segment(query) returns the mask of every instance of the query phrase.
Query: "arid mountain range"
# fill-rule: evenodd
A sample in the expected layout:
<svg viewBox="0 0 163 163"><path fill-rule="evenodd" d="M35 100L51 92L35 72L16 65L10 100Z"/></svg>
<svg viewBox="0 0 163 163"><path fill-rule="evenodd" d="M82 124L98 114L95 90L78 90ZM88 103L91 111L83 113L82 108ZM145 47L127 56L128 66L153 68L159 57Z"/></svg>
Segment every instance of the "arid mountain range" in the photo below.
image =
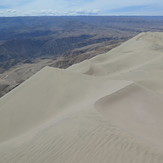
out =
<svg viewBox="0 0 163 163"><path fill-rule="evenodd" d="M0 97L24 81L45 66L49 65L54 67L65 68L89 58L106 52L139 33L149 31L163 31L163 17L128 17L130 16L123 17L113 16L115 17L99 16L101 17L93 16L74 16L70 17L0 17L0 73Z"/></svg>

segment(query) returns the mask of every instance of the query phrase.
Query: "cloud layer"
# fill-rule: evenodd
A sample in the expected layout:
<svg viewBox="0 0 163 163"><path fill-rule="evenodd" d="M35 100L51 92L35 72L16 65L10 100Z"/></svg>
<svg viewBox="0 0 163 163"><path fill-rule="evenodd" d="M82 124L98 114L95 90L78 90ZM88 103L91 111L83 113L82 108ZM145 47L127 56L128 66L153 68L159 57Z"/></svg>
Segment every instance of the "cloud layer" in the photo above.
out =
<svg viewBox="0 0 163 163"><path fill-rule="evenodd" d="M2 17L7 16L7 17L18 16L72 16L89 15L99 15L99 10L88 10L78 9L76 10L62 11L63 12L59 11L50 9L48 10L31 10L25 11L12 9L8 9L2 10L1 8L0 12L0 16Z"/></svg>
<svg viewBox="0 0 163 163"><path fill-rule="evenodd" d="M0 16L35 16L49 15L53 16L58 15L163 15L163 1L161 0L137 0L133 1L129 0L116 0L112 1L108 0L13 0L0 0L1 3L0 8Z"/></svg>

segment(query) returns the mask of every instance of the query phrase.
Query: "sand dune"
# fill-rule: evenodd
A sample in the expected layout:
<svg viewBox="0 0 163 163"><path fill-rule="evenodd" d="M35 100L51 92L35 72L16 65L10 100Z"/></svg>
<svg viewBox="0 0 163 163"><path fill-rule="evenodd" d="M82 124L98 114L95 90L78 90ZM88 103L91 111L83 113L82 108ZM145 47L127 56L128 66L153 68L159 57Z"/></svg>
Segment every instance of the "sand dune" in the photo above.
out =
<svg viewBox="0 0 163 163"><path fill-rule="evenodd" d="M162 33L142 33L124 43L118 47L114 49L113 49L107 53L101 55L93 58L88 61L84 61L78 64L74 65L67 69L74 71L80 72L85 74L94 75L106 75L113 76L130 71L141 68L143 66L151 63L154 61L159 59L163 57L163 52L162 54L163 46L160 42L162 41L163 35ZM96 69L101 69L101 74L97 73ZM94 69L94 73L90 73L90 68ZM150 41L153 39L155 41ZM87 69L85 68L83 67L87 67Z"/></svg>
<svg viewBox="0 0 163 163"><path fill-rule="evenodd" d="M46 67L9 93L4 96L0 99L0 162L5 163L103 163L163 163L163 103L162 99L163 87L162 65L163 61L163 33L142 33L109 52L72 66L65 70L48 67Z"/></svg>

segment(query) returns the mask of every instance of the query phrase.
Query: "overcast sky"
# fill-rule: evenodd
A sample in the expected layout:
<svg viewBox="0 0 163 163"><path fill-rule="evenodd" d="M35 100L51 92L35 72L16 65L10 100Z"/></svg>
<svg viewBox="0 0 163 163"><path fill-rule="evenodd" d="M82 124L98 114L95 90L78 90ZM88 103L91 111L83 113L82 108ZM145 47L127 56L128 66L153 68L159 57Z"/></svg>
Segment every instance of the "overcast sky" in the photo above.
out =
<svg viewBox="0 0 163 163"><path fill-rule="evenodd" d="M0 16L15 16L34 15L87 15L163 15L163 0L0 0Z"/></svg>

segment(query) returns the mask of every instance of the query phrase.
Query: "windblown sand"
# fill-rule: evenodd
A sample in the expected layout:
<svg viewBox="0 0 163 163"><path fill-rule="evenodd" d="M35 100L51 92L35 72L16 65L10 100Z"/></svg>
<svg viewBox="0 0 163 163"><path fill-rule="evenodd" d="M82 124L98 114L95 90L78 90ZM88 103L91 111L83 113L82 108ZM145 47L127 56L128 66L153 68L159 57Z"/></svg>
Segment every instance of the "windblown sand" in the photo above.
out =
<svg viewBox="0 0 163 163"><path fill-rule="evenodd" d="M142 33L109 52L72 66L65 70L48 67L46 67L32 77L0 99L0 163L163 163L163 65L163 33Z"/></svg>

